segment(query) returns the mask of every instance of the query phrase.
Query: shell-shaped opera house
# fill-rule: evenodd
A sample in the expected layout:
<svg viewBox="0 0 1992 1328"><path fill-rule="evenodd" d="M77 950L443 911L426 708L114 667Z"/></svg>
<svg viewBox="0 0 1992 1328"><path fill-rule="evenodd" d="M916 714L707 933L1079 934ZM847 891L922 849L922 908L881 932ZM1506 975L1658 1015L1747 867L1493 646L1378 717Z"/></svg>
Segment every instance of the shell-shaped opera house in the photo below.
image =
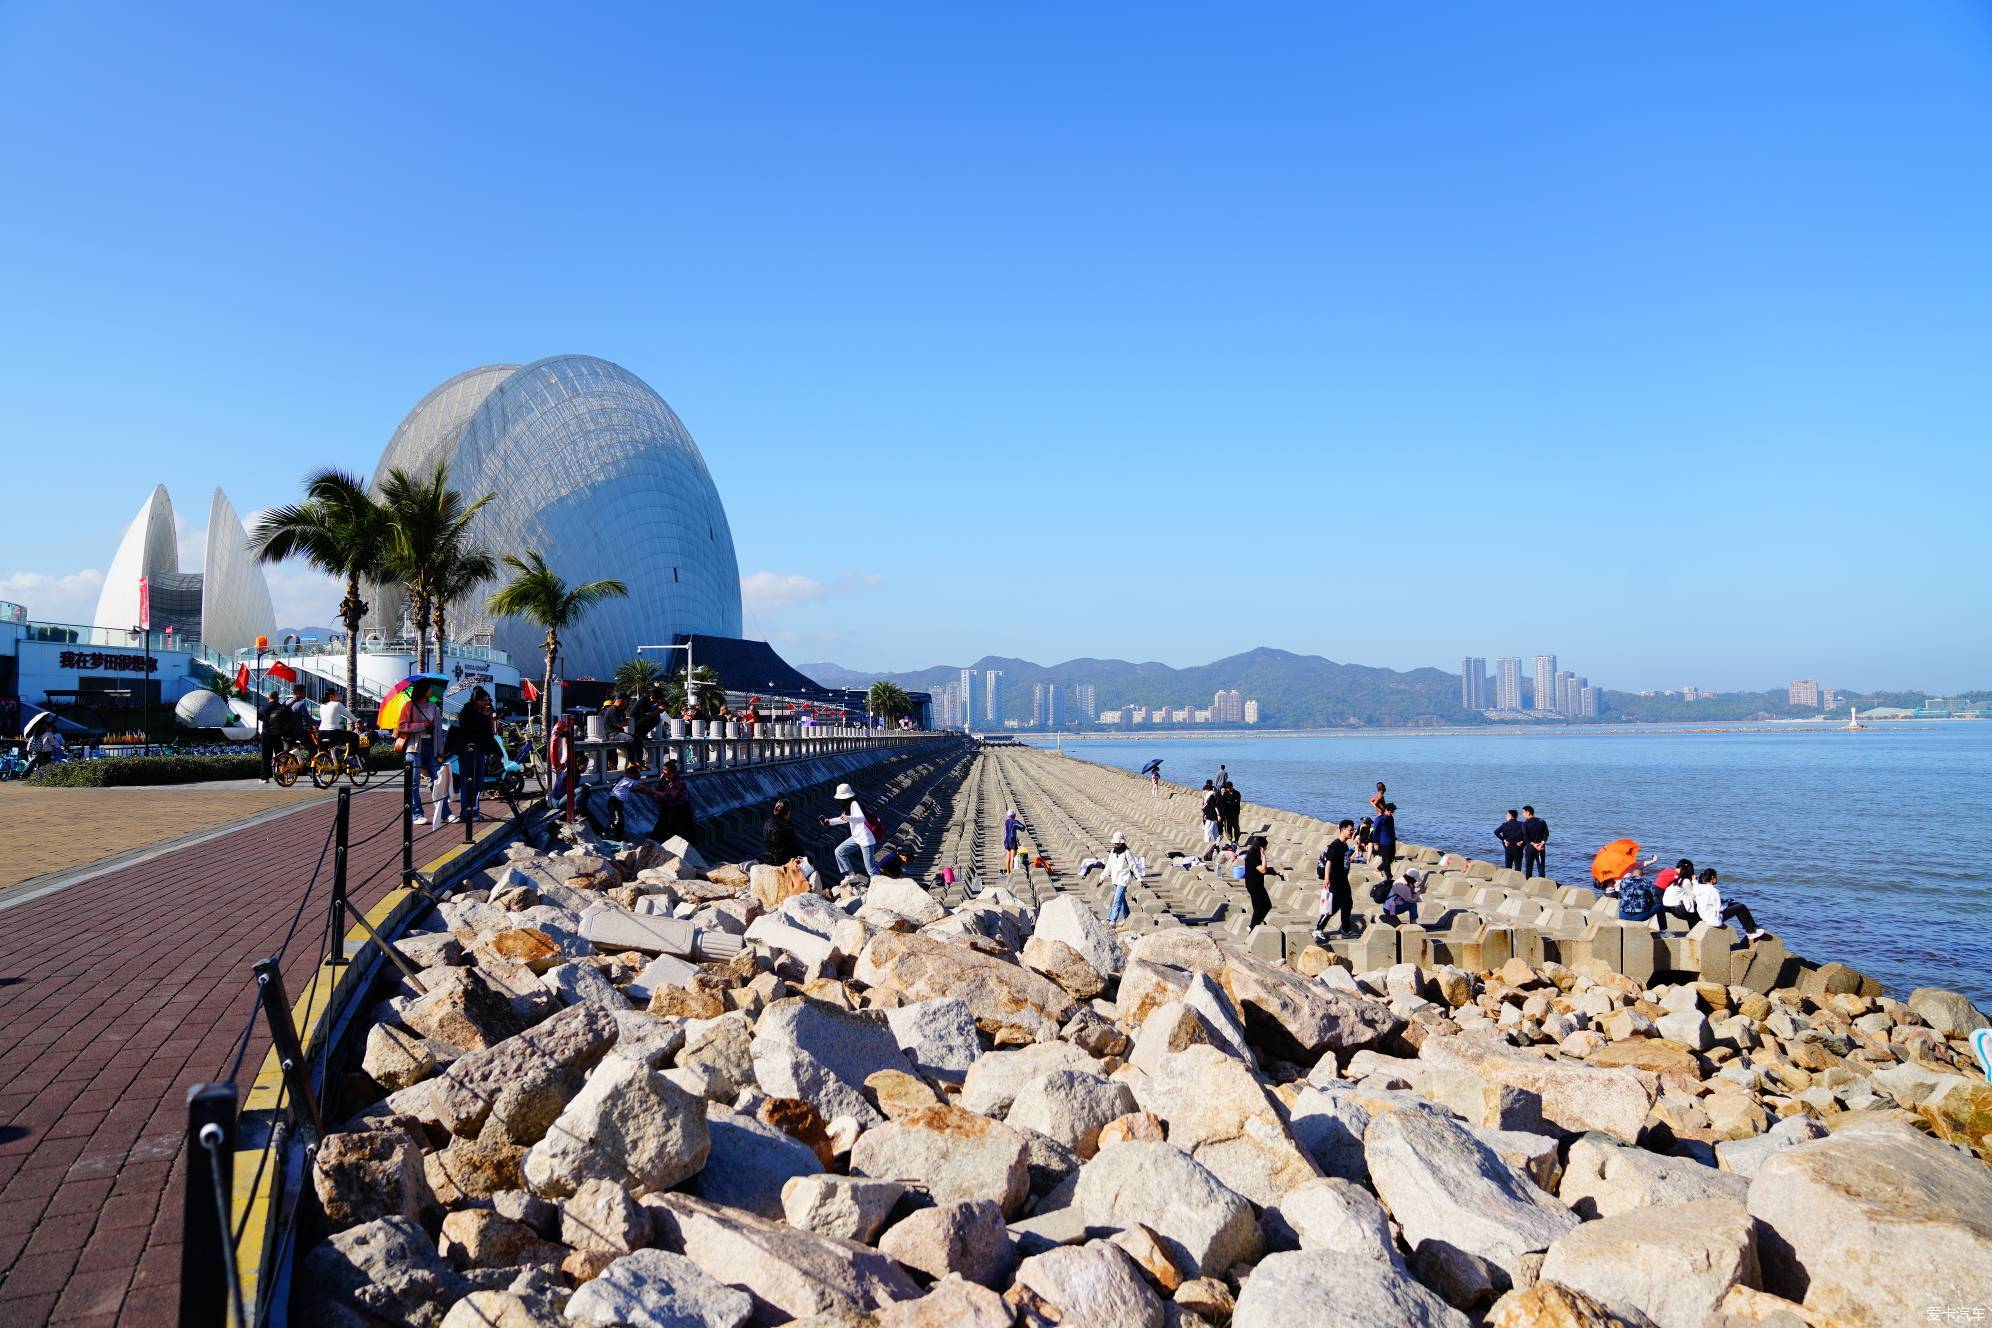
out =
<svg viewBox="0 0 1992 1328"><path fill-rule="evenodd" d="M427 394L396 428L372 477L375 488L395 468L419 477L444 464L451 487L470 499L494 495L471 525L474 542L497 558L536 549L569 584L610 577L626 582L628 597L601 602L561 634L564 675L607 677L641 645L668 643L681 633L739 637L742 619L738 564L724 506L698 447L669 405L645 382L615 363L589 356L562 355L523 365L488 365L456 375ZM451 605L450 637L500 648L530 671L543 650L543 629L527 621L491 618L482 607L494 587L487 584ZM368 630L399 636L405 605L398 587L373 587Z"/></svg>
<svg viewBox="0 0 1992 1328"><path fill-rule="evenodd" d="M175 516L168 490L161 484L151 492L128 527L106 573L93 621L98 625L120 627L141 622L143 592L151 627L170 643L198 642L223 655L251 646L258 634L270 632L273 615L270 593L242 522L221 489L215 489L210 503L203 566L200 572L182 572Z"/></svg>

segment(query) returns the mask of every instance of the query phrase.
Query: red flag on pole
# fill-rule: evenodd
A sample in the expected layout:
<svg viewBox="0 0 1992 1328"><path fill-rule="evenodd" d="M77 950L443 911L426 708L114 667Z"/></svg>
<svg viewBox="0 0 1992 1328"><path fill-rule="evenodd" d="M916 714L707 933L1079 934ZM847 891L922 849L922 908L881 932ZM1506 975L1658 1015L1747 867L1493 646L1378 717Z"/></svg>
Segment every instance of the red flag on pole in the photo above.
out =
<svg viewBox="0 0 1992 1328"><path fill-rule="evenodd" d="M272 663L266 672L267 676L285 682L295 682L298 677L297 672L290 666L280 660Z"/></svg>
<svg viewBox="0 0 1992 1328"><path fill-rule="evenodd" d="M521 684L521 692L524 699L530 702L536 702L539 698L539 690L530 679L522 679Z"/></svg>
<svg viewBox="0 0 1992 1328"><path fill-rule="evenodd" d="M238 691L245 693L250 689L250 671L247 664L239 664L234 677L234 685Z"/></svg>

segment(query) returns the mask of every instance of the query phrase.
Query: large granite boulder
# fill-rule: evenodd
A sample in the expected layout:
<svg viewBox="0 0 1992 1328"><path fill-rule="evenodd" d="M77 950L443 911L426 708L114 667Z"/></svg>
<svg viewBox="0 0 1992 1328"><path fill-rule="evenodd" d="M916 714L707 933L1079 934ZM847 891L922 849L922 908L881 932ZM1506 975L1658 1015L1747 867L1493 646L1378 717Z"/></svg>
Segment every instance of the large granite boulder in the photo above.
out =
<svg viewBox="0 0 1992 1328"><path fill-rule="evenodd" d="M584 1071L599 1062L618 1039L618 1023L611 1008L598 1002L573 1004L532 1028L456 1060L432 1086L430 1101L436 1116L454 1135L476 1136L494 1114L515 1143L535 1143L578 1088L582 1077L570 1071Z"/></svg>
<svg viewBox="0 0 1992 1328"><path fill-rule="evenodd" d="M1296 1062L1309 1061L1331 1050L1343 1056L1382 1045L1405 1026L1403 1020L1382 1003L1340 992L1285 967L1237 950L1226 949L1224 966L1218 976L1227 995L1243 1013L1250 1039L1275 1057Z"/></svg>
<svg viewBox="0 0 1992 1328"><path fill-rule="evenodd" d="M1073 997L1057 984L1021 966L961 944L936 939L922 934L884 932L873 937L860 953L853 974L862 985L892 990L913 1001L956 995L967 1002L978 1021L992 1027L1016 1022L1022 1012L1061 1026L1076 1007Z"/></svg>
<svg viewBox="0 0 1992 1328"><path fill-rule="evenodd" d="M1253 1260L1260 1250L1261 1236L1251 1204L1183 1151L1169 1143L1130 1142L1106 1146L1080 1169L1072 1203L1089 1221L1122 1229L1142 1222L1158 1235L1179 1267L1188 1273L1220 1276L1234 1264Z"/></svg>
<svg viewBox="0 0 1992 1328"><path fill-rule="evenodd" d="M966 1073L958 1103L969 1111L994 1117L1006 1116L1018 1092L1031 1080L1060 1069L1099 1073L1101 1063L1085 1050L1069 1042L1054 1041L987 1053L979 1058Z"/></svg>
<svg viewBox="0 0 1992 1328"><path fill-rule="evenodd" d="M1100 1328L1164 1328L1164 1306L1126 1253L1106 1240L1094 1240L1085 1244L1061 1247L1027 1258L1019 1266L1008 1299L1026 1309L1026 1321Z"/></svg>
<svg viewBox="0 0 1992 1328"><path fill-rule="evenodd" d="M1397 1111L1372 1118L1365 1137L1365 1154L1374 1190L1398 1223L1406 1244L1414 1248L1427 1239L1442 1241L1503 1268L1513 1278L1519 1274L1524 1255L1544 1250L1579 1224L1577 1216L1450 1118L1427 1112Z"/></svg>
<svg viewBox="0 0 1992 1328"><path fill-rule="evenodd" d="M820 1314L840 1314L862 1320L892 1302L917 1298L921 1290L894 1261L864 1245L808 1232L679 1193L652 1194L644 1198L661 1245L676 1248L713 1278L748 1293L753 1298L755 1323L779 1324Z"/></svg>
<svg viewBox="0 0 1992 1328"><path fill-rule="evenodd" d="M595 1177L612 1180L635 1192L668 1188L696 1173L704 1164L710 1147L704 1103L639 1062L611 1056L601 1062L541 1139L525 1154L524 1175L530 1189L546 1197L563 1197L573 1193L583 1181Z"/></svg>
<svg viewBox="0 0 1992 1328"><path fill-rule="evenodd" d="M1541 1099L1543 1120L1571 1133L1600 1130L1625 1143L1635 1143L1659 1090L1657 1076L1641 1070L1594 1068L1576 1061L1554 1061L1494 1039L1471 1036L1426 1037L1419 1049L1419 1058L1438 1068L1473 1071L1494 1083L1508 1084L1534 1093Z"/></svg>
<svg viewBox="0 0 1992 1328"><path fill-rule="evenodd" d="M1029 1193L1028 1147L1023 1137L1008 1125L949 1104L924 1108L866 1130L853 1145L850 1158L851 1174L918 1184L938 1203L985 1199L995 1201L1009 1217L1018 1214Z"/></svg>
<svg viewBox="0 0 1992 1328"><path fill-rule="evenodd" d="M1169 1142L1185 1150L1226 1185L1260 1206L1275 1206L1285 1191L1320 1174L1290 1131L1282 1110L1250 1068L1232 1056L1211 1046L1193 1044L1137 1080L1134 1088L1138 1106L1166 1122Z"/></svg>
<svg viewBox="0 0 1992 1328"><path fill-rule="evenodd" d="M1746 1200L1748 1180L1685 1158L1664 1155L1620 1143L1605 1134L1591 1133L1572 1141L1556 1195L1584 1220L1611 1216L1654 1205L1677 1205L1708 1199L1722 1199L1739 1204Z"/></svg>
<svg viewBox="0 0 1992 1328"><path fill-rule="evenodd" d="M1658 1328L1703 1328L1732 1285L1756 1286L1760 1276L1753 1223L1740 1202L1716 1197L1687 1203L1642 1206L1579 1226L1550 1245L1539 1272L1542 1278L1586 1292L1612 1308L1637 1310L1649 1317Z"/></svg>
<svg viewBox="0 0 1992 1328"><path fill-rule="evenodd" d="M710 1148L706 1164L690 1181L688 1189L706 1200L771 1218L783 1218L785 1186L795 1178L813 1175L823 1170L818 1157L810 1147L790 1135L754 1117L737 1113L715 1105L708 1108L706 1117Z"/></svg>
<svg viewBox="0 0 1992 1328"><path fill-rule="evenodd" d="M305 1256L302 1294L316 1302L345 1309L350 1322L378 1322L410 1328L439 1328L449 1306L472 1288L440 1254L421 1226L413 1219L398 1214L371 1221L336 1233Z"/></svg>
<svg viewBox="0 0 1992 1328"><path fill-rule="evenodd" d="M1430 1328L1470 1328L1469 1320L1394 1264L1327 1249L1275 1253L1260 1262L1243 1284L1231 1321L1231 1328Z"/></svg>
<svg viewBox="0 0 1992 1328"><path fill-rule="evenodd" d="M1921 1323L1929 1307L1992 1306L1992 1169L1895 1120L1850 1123L1828 1138L1780 1151L1765 1160L1750 1186L1747 1209L1759 1224L1764 1289L1855 1326Z"/></svg>
<svg viewBox="0 0 1992 1328"><path fill-rule="evenodd" d="M1125 958L1119 939L1092 908L1075 894L1057 894L1039 908L1032 936L1064 943L1084 958L1088 965L1104 978L1110 978L1121 973Z"/></svg>
<svg viewBox="0 0 1992 1328"><path fill-rule="evenodd" d="M754 1075L763 1091L775 1096L797 1098L810 1102L827 1120L850 1115L862 1126L874 1125L884 1118L862 1090L866 1077L882 1069L905 1070L907 1061L892 1030L878 1013L859 1013L806 997L791 997L769 1004L756 1023L751 1048Z"/></svg>
<svg viewBox="0 0 1992 1328"><path fill-rule="evenodd" d="M747 1293L720 1282L684 1256L657 1249L642 1249L618 1259L570 1296L565 1311L567 1320L594 1328L744 1328L752 1319L754 1301Z"/></svg>
<svg viewBox="0 0 1992 1328"><path fill-rule="evenodd" d="M1135 1111L1135 1097L1126 1084L1076 1070L1055 1070L1030 1080L1020 1089L1005 1119L1012 1126L1034 1130L1075 1151L1083 1159L1097 1151L1099 1132L1108 1122Z"/></svg>

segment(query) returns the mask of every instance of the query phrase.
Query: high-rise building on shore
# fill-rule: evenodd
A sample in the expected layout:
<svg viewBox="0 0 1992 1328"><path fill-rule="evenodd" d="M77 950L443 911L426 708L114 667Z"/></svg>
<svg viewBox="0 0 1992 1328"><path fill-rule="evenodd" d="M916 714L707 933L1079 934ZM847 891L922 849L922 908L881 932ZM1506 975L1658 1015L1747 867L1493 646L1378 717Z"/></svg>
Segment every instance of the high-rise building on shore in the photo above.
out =
<svg viewBox="0 0 1992 1328"><path fill-rule="evenodd" d="M1495 708L1500 711L1517 712L1522 708L1522 661L1520 657L1500 657L1496 661L1495 696Z"/></svg>
<svg viewBox="0 0 1992 1328"><path fill-rule="evenodd" d="M1828 686L1820 688L1820 707L1829 711L1837 708L1839 697L1838 688Z"/></svg>
<svg viewBox="0 0 1992 1328"><path fill-rule="evenodd" d="M1220 689L1214 695L1212 709L1213 721L1217 723L1231 723L1235 724L1244 722L1244 704L1242 694L1236 689Z"/></svg>
<svg viewBox="0 0 1992 1328"><path fill-rule="evenodd" d="M1788 702L1790 706L1811 708L1820 706L1820 686L1816 679L1793 680L1787 684Z"/></svg>
<svg viewBox="0 0 1992 1328"><path fill-rule="evenodd" d="M1533 658L1533 710L1554 712L1556 708L1556 675L1558 671L1556 655L1551 654L1539 654Z"/></svg>
<svg viewBox="0 0 1992 1328"><path fill-rule="evenodd" d="M1588 718L1599 716L1599 689L1585 684L1580 690L1579 699L1579 716Z"/></svg>
<svg viewBox="0 0 1992 1328"><path fill-rule="evenodd" d="M1032 684L1032 726L1048 728L1057 726L1061 721L1060 697L1057 684L1041 681Z"/></svg>
<svg viewBox="0 0 1992 1328"><path fill-rule="evenodd" d="M962 707L962 727L971 729L980 717L975 706L975 689L977 670L963 667L960 671L959 679L960 695Z"/></svg>
<svg viewBox="0 0 1992 1328"><path fill-rule="evenodd" d="M1091 722L1098 713L1096 690L1096 686L1090 682L1070 685L1071 711L1081 724Z"/></svg>
<svg viewBox="0 0 1992 1328"><path fill-rule="evenodd" d="M1482 710L1488 707L1488 687L1487 664L1485 657L1462 657L1461 674L1461 708L1468 710Z"/></svg>
<svg viewBox="0 0 1992 1328"><path fill-rule="evenodd" d="M1244 704L1244 722L1249 725L1255 725L1259 722L1260 714L1259 701L1255 698L1246 700Z"/></svg>
<svg viewBox="0 0 1992 1328"><path fill-rule="evenodd" d="M1002 726L1004 719L1002 696L1002 683L1005 671L991 668L984 673L984 696L983 713L985 725L993 728Z"/></svg>
<svg viewBox="0 0 1992 1328"><path fill-rule="evenodd" d="M1576 676L1573 672L1560 670L1554 675L1553 688L1553 708L1556 713L1563 716L1573 716L1576 711L1575 693Z"/></svg>

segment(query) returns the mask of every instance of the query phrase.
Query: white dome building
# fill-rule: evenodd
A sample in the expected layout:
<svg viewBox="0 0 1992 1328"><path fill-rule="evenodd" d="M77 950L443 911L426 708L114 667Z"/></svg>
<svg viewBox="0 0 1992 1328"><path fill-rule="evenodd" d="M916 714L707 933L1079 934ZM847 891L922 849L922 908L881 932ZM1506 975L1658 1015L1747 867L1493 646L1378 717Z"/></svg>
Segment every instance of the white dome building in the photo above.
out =
<svg viewBox="0 0 1992 1328"><path fill-rule="evenodd" d="M671 641L677 633L739 637L742 618L738 564L725 510L698 447L671 408L643 381L614 363L588 356L556 356L524 366L488 365L450 379L423 398L395 431L372 478L376 489L392 468L419 474L446 463L451 485L469 499L495 494L472 524L474 541L497 557L535 549L569 583L612 577L626 582L629 597L600 603L562 635L564 675L607 677L641 645ZM451 637L496 646L531 673L542 649L543 630L532 623L488 617L483 606L492 586L485 586L449 608ZM369 630L398 636L404 603L397 587L373 587Z"/></svg>

